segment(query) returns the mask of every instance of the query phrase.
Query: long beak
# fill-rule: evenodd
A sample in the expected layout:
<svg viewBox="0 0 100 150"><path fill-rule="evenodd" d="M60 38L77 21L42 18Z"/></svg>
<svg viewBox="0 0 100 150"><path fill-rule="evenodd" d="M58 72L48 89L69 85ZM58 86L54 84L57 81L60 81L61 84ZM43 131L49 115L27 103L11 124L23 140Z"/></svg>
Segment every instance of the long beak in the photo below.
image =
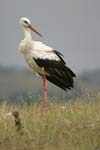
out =
<svg viewBox="0 0 100 150"><path fill-rule="evenodd" d="M36 29L35 30L31 24L28 25L28 26L30 29L41 37L43 37Z"/></svg>

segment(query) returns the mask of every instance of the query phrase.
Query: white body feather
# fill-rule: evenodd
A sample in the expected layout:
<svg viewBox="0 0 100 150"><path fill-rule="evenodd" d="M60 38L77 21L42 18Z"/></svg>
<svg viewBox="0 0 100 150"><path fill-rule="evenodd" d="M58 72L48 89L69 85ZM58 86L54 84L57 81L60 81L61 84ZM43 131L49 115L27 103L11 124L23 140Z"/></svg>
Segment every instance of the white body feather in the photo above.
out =
<svg viewBox="0 0 100 150"><path fill-rule="evenodd" d="M37 41L30 41L26 39L22 40L22 41L19 46L20 52L23 54L26 61L30 68L32 69L37 73L43 74L44 72L44 68L41 68L35 63L34 58L36 59L40 58L38 59L42 59L45 60L43 59L54 60L58 61L60 60L58 56L54 53L52 48L46 45L41 42Z"/></svg>

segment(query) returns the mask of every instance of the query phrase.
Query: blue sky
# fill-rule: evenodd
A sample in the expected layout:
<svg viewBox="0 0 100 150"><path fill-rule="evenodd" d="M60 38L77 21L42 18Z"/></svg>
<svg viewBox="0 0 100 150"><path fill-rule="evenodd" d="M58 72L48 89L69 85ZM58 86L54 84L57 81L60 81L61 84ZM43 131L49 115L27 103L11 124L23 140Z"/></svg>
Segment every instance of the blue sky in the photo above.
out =
<svg viewBox="0 0 100 150"><path fill-rule="evenodd" d="M23 58L20 54L18 48L19 43L23 38L23 33L19 24L19 19L23 16L30 18L33 25L45 36L42 38L40 38L34 34L32 34L34 40L39 40L59 51L63 54L68 65L75 73L80 72L85 70L89 70L93 69L100 68L100 1L98 0L45 0L39 1L41 0L31 0L27 1L23 0L11 0L9 1L5 0L1 0L0 3L0 42L0 64L4 64L5 66L9 66L9 65L13 66L24 67L28 68Z"/></svg>

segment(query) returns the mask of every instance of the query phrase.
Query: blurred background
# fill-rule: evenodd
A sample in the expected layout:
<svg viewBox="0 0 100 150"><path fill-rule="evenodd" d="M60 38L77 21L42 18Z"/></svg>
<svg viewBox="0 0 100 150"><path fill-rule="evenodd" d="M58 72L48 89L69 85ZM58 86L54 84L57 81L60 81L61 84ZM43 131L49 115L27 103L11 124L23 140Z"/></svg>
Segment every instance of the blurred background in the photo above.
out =
<svg viewBox="0 0 100 150"><path fill-rule="evenodd" d="M15 100L19 96L23 96L25 100L29 98L26 97L31 97L37 98L37 96L42 95L41 90L42 92L42 82L40 77L36 77L33 73L27 66L24 60L19 51L18 46L20 42L23 38L23 33L21 28L19 24L19 19L22 17L29 17L32 23L45 37L41 38L34 34L32 34L34 40L38 40L41 41L62 53L63 53L66 62L69 67L74 71L77 76L75 80L75 87L72 91L64 92L55 86L49 83L49 96L54 96L60 99L69 99L81 96L88 95L93 95L100 90L100 1L96 0L54 0L31 0L27 1L21 0L22 1L14 0L7 1L5 0L1 0L0 3L0 49L0 100L8 98Z"/></svg>

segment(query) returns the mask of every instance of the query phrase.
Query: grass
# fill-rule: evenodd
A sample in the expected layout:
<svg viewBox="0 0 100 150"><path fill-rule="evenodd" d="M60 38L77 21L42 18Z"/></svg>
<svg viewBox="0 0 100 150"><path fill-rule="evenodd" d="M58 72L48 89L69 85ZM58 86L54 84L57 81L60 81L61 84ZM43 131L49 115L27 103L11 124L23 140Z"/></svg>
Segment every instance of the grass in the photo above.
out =
<svg viewBox="0 0 100 150"><path fill-rule="evenodd" d="M0 150L100 150L100 98L99 93L96 98L92 99L90 99L78 100L74 102L70 101L65 104L65 105L57 103L48 103L48 108L46 112L42 114L41 107L36 104L33 105L33 104L29 106L25 105L22 107L17 105L17 106L12 105L4 103L1 104L0 109ZM17 130L15 123L14 117L6 114L13 111L17 111L20 114L19 118L22 126L21 126L20 130Z"/></svg>

